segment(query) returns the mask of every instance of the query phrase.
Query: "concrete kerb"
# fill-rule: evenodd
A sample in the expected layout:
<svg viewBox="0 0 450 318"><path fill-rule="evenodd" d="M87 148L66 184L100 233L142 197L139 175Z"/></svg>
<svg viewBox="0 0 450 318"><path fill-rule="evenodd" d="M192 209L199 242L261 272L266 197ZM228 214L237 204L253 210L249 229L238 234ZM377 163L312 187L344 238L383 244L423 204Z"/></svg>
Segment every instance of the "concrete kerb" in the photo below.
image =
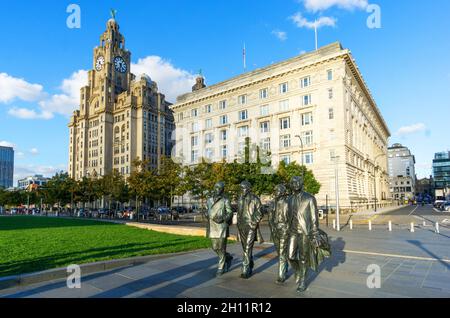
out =
<svg viewBox="0 0 450 318"><path fill-rule="evenodd" d="M82 275L91 274L124 267L140 265L151 261L188 254L193 251L187 251L178 253L155 255L143 256L123 259L103 261L78 265L80 266ZM2 290L20 286L24 286L44 282L66 278L68 275L66 266L61 268L53 269L32 273L10 276L0 278L0 290Z"/></svg>

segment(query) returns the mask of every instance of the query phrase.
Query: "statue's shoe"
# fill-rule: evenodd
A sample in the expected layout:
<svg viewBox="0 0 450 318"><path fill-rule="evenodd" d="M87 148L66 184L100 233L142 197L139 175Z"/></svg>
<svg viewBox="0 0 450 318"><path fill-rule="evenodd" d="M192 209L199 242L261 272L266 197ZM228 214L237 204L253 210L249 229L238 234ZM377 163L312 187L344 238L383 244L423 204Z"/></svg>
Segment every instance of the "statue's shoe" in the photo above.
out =
<svg viewBox="0 0 450 318"><path fill-rule="evenodd" d="M299 293L302 293L306 291L307 289L306 283L305 280L301 280L297 289L298 294Z"/></svg>
<svg viewBox="0 0 450 318"><path fill-rule="evenodd" d="M229 258L228 256L226 262L225 267L225 271L228 272L231 268L232 263L233 259L233 256L229 255Z"/></svg>
<svg viewBox="0 0 450 318"><path fill-rule="evenodd" d="M243 273L239 276L243 279L249 279L251 276L251 274L249 273Z"/></svg>
<svg viewBox="0 0 450 318"><path fill-rule="evenodd" d="M281 278L281 277L277 279L276 282L278 284L284 284L286 280L286 278Z"/></svg>
<svg viewBox="0 0 450 318"><path fill-rule="evenodd" d="M223 276L224 272L225 271L219 270L216 272L216 277L220 277Z"/></svg>

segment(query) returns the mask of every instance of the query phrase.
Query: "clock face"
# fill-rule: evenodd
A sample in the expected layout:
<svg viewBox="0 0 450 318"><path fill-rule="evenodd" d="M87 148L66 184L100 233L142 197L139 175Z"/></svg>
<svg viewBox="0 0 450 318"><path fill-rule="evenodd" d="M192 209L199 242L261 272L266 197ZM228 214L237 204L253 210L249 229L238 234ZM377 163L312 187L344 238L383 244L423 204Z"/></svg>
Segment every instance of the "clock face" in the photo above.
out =
<svg viewBox="0 0 450 318"><path fill-rule="evenodd" d="M105 62L105 60L103 56L99 56L96 61L95 68L97 71L101 71L103 68L103 66Z"/></svg>
<svg viewBox="0 0 450 318"><path fill-rule="evenodd" d="M125 73L127 70L127 65L125 61L124 61L122 57L118 56L114 58L114 60L115 70L121 73Z"/></svg>

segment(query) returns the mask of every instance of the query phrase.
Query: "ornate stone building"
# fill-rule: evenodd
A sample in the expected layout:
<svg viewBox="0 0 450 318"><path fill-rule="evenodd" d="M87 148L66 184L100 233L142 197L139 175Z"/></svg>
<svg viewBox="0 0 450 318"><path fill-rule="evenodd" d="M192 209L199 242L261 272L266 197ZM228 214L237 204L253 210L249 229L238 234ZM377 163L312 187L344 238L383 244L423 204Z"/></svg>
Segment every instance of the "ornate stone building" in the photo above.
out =
<svg viewBox="0 0 450 318"><path fill-rule="evenodd" d="M70 135L69 150L69 175L78 180L84 177L103 175L115 169L127 177L133 169L132 163L136 158L148 160L153 168L159 167L161 155L170 155L172 146L171 135L174 129L173 115L165 96L158 91L157 84L144 74L137 77L130 72L131 54L125 47L125 38L119 31L119 26L115 19L110 19L107 23L107 28L100 38L100 45L94 49L93 62L93 69L88 72L88 86L82 88L80 94L80 108L74 112L69 124Z"/></svg>
<svg viewBox="0 0 450 318"><path fill-rule="evenodd" d="M192 92L178 97L177 101L172 107L177 127L175 153L187 165L194 165L204 158L211 161L233 161L241 156L247 139L267 152L274 167L281 161L303 163L312 170L322 187L317 197L320 205L336 205L335 170L337 164L341 208L373 208L376 201L379 206L388 204L390 199L387 148L390 132L349 50L343 49L339 42L309 53L244 74L221 83L206 87L200 78ZM337 163L332 159L338 157Z"/></svg>

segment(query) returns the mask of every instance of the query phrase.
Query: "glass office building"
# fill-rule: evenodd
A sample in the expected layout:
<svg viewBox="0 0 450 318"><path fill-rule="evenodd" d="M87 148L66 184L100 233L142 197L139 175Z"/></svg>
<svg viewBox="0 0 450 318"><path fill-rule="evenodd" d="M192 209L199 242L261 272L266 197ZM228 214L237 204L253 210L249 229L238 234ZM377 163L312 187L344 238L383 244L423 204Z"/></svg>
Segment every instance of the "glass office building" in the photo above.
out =
<svg viewBox="0 0 450 318"><path fill-rule="evenodd" d="M0 146L0 188L8 188L13 187L14 160L14 151L12 147L8 147Z"/></svg>
<svg viewBox="0 0 450 318"><path fill-rule="evenodd" d="M448 190L450 187L450 151L445 152L436 153L433 162L433 170L434 184L437 196L445 196L449 195Z"/></svg>

